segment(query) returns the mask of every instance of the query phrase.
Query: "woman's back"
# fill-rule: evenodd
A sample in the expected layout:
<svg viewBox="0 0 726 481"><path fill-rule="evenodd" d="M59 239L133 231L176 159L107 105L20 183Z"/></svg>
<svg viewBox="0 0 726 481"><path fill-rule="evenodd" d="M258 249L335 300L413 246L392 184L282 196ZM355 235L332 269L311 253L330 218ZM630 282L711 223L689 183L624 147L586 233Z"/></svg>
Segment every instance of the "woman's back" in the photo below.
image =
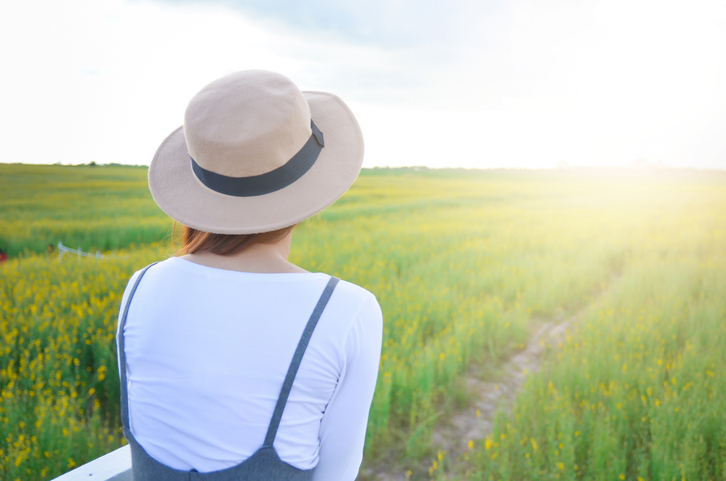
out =
<svg viewBox="0 0 726 481"><path fill-rule="evenodd" d="M203 266L176 257L153 266L145 275L131 302L124 332L131 430L139 444L156 460L175 469L207 472L232 467L250 456L262 445L284 378L305 325L330 276L314 273L268 274L239 272ZM360 463L367 415L375 383L381 339L381 312L373 295L351 283L340 282L323 312L304 356L283 415L274 445L282 460L302 470L316 467L314 479L354 479Z"/></svg>

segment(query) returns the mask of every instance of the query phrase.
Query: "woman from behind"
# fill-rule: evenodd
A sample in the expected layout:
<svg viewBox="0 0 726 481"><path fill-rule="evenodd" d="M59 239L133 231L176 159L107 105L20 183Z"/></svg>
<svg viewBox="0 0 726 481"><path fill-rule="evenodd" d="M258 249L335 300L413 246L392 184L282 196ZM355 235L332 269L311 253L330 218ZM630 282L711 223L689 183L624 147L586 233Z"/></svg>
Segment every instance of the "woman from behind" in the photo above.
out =
<svg viewBox="0 0 726 481"><path fill-rule="evenodd" d="M265 71L243 71L220 78L203 88L188 104L183 124L159 146L149 170L149 185L155 201L169 216L186 226L184 255L167 259L133 274L122 299L117 338L120 368L122 419L132 455L134 481L195 480L354 480L360 467L367 420L378 371L383 319L376 298L365 289L322 273L310 273L288 261L292 227L336 201L354 182L363 160L363 139L353 114L337 96L322 92L302 92L285 76Z"/></svg>

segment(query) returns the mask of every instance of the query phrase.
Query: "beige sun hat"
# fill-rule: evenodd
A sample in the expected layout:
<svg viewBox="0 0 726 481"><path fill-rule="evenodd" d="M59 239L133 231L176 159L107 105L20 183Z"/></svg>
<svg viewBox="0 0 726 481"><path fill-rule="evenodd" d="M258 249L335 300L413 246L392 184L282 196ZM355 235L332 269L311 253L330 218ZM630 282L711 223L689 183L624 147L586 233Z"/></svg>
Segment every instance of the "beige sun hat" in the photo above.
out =
<svg viewBox="0 0 726 481"><path fill-rule="evenodd" d="M161 209L178 222L201 231L223 234L246 234L266 232L293 225L321 211L343 195L356 179L362 164L364 148L362 135L355 117L343 101L333 94L322 92L302 92L286 77L270 71L250 70L230 74L212 82L195 95L187 106L183 125L168 136L157 151L149 167L149 186L154 199Z"/></svg>

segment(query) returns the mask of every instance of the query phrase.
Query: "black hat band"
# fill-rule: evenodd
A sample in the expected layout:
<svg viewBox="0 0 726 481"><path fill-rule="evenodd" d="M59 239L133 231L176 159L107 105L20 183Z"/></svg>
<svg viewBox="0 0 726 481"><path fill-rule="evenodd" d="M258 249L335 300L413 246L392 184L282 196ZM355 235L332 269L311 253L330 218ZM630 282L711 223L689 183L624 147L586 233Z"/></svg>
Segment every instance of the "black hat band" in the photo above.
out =
<svg viewBox="0 0 726 481"><path fill-rule="evenodd" d="M298 180L311 168L318 158L324 146L323 134L311 120L312 134L304 146L287 162L281 166L267 173L246 177L234 177L222 175L205 169L197 164L195 160L190 156L193 171L202 184L214 191L226 195L240 197L250 197L268 194L284 188Z"/></svg>

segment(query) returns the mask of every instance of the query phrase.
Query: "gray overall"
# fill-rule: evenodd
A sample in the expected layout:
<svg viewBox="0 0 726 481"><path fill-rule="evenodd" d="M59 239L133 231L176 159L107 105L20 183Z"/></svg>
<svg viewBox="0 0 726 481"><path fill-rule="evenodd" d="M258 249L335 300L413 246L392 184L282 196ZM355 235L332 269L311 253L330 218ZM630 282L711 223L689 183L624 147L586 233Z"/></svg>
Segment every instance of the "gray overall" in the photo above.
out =
<svg viewBox="0 0 726 481"><path fill-rule="evenodd" d="M307 324L294 354L280 393L263 445L249 458L237 465L226 469L201 474L195 470L183 471L168 467L153 459L136 441L129 428L126 362L124 347L124 329L131 300L141 279L150 266L147 266L140 274L130 292L128 300L124 308L119 331L119 344L121 401L121 414L124 434L130 445L132 457L132 471L134 481L246 481L250 480L269 481L286 481L311 480L313 470L300 470L286 463L279 458L273 444L292 385L304 353L317 323L338 282L337 278L331 277L320 298Z"/></svg>

